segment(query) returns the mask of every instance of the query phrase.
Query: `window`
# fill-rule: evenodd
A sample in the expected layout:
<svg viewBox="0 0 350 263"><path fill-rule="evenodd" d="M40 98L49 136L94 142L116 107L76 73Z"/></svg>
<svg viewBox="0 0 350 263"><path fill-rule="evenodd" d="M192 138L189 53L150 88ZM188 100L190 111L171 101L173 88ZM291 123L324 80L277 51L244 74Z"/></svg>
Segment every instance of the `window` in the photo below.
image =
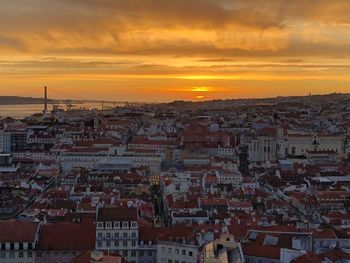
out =
<svg viewBox="0 0 350 263"><path fill-rule="evenodd" d="M115 238L119 238L119 232L116 232L115 234Z"/></svg>
<svg viewBox="0 0 350 263"><path fill-rule="evenodd" d="M6 249L6 243L1 243L1 249L4 250Z"/></svg>
<svg viewBox="0 0 350 263"><path fill-rule="evenodd" d="M127 247L125 246L127 246L127 241L123 241L123 246Z"/></svg>
<svg viewBox="0 0 350 263"><path fill-rule="evenodd" d="M15 253L14 252L10 252L10 256L9 254L10 258L14 258L15 257Z"/></svg>
<svg viewBox="0 0 350 263"><path fill-rule="evenodd" d="M120 228L120 222L114 222L114 228Z"/></svg>
<svg viewBox="0 0 350 263"><path fill-rule="evenodd" d="M172 259L171 261L169 258L168 263L172 263Z"/></svg>
<svg viewBox="0 0 350 263"><path fill-rule="evenodd" d="M24 256L22 251L20 251L18 255L20 257L18 258L23 258Z"/></svg>
<svg viewBox="0 0 350 263"><path fill-rule="evenodd" d="M110 241L107 241L106 244L107 247L110 247L111 243L110 245Z"/></svg>
<svg viewBox="0 0 350 263"><path fill-rule="evenodd" d="M132 232L132 238L136 238L136 232Z"/></svg>
<svg viewBox="0 0 350 263"><path fill-rule="evenodd" d="M28 258L32 258L32 252L30 250L28 253L27 251L27 256Z"/></svg>
<svg viewBox="0 0 350 263"><path fill-rule="evenodd" d="M128 222L123 222L122 226L124 227L122 228L127 228L128 226Z"/></svg>
<svg viewBox="0 0 350 263"><path fill-rule="evenodd" d="M22 250L23 250L23 243L19 243L19 249Z"/></svg>
<svg viewBox="0 0 350 263"><path fill-rule="evenodd" d="M10 243L10 249L13 250L14 250L14 243Z"/></svg>
<svg viewBox="0 0 350 263"><path fill-rule="evenodd" d="M153 252L152 251L148 251L148 256L152 256L153 254Z"/></svg>
<svg viewBox="0 0 350 263"><path fill-rule="evenodd" d="M193 252L191 251L189 251L189 256L193 257L191 256L193 256Z"/></svg>
<svg viewBox="0 0 350 263"><path fill-rule="evenodd" d="M119 241L115 241L114 243L117 248L119 245Z"/></svg>
<svg viewBox="0 0 350 263"><path fill-rule="evenodd" d="M135 228L136 226L137 228L137 223L136 222L132 222L131 225L131 227Z"/></svg>
<svg viewBox="0 0 350 263"><path fill-rule="evenodd" d="M6 252L0 252L0 258L6 258Z"/></svg>
<svg viewBox="0 0 350 263"><path fill-rule="evenodd" d="M186 250L183 249L182 251L182 255L186 255Z"/></svg>
<svg viewBox="0 0 350 263"><path fill-rule="evenodd" d="M145 251L141 250L140 249L139 256L144 256L144 252Z"/></svg>
<svg viewBox="0 0 350 263"><path fill-rule="evenodd" d="M111 233L108 232L106 235L106 236L109 240L111 237Z"/></svg>
<svg viewBox="0 0 350 263"><path fill-rule="evenodd" d="M124 232L123 235L124 238L127 238L128 236L127 232Z"/></svg>
<svg viewBox="0 0 350 263"><path fill-rule="evenodd" d="M172 254L172 248L168 248L168 254Z"/></svg>
<svg viewBox="0 0 350 263"><path fill-rule="evenodd" d="M110 222L106 222L106 228L111 228L111 223Z"/></svg>
<svg viewBox="0 0 350 263"><path fill-rule="evenodd" d="M131 251L131 256L134 257L136 256L136 251L134 250Z"/></svg>
<svg viewBox="0 0 350 263"><path fill-rule="evenodd" d="M136 241L132 241L132 247L135 247L136 245Z"/></svg>
<svg viewBox="0 0 350 263"><path fill-rule="evenodd" d="M102 242L100 241L97 242L97 247L102 247Z"/></svg>
<svg viewBox="0 0 350 263"><path fill-rule="evenodd" d="M99 232L98 234L98 238L101 239L102 237L102 233Z"/></svg>
<svg viewBox="0 0 350 263"><path fill-rule="evenodd" d="M103 223L102 222L98 222L97 225L98 228L103 228Z"/></svg>

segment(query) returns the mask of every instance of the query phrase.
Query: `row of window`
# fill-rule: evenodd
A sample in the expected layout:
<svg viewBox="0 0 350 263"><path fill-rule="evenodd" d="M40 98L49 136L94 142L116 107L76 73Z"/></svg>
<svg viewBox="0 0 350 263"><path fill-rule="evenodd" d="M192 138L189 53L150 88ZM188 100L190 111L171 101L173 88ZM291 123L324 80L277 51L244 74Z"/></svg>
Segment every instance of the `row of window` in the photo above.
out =
<svg viewBox="0 0 350 263"><path fill-rule="evenodd" d="M11 250L20 249L18 250L23 250L24 248L24 244L22 243L18 243L18 247L16 249L15 247L15 243L10 243L9 249ZM1 243L1 250L5 250L7 249L6 247L6 243ZM27 249L33 249L32 243L27 243Z"/></svg>
<svg viewBox="0 0 350 263"><path fill-rule="evenodd" d="M165 259L163 257L161 260L161 263L166 263ZM173 263L173 260L170 259L166 262L169 263ZM174 260L174 263L180 263L180 261L178 260ZM190 263L192 262L181 261L181 263Z"/></svg>
<svg viewBox="0 0 350 263"><path fill-rule="evenodd" d="M166 248L164 247L162 247L162 253L168 253L166 254L171 255L173 252L173 248L169 247L166 251ZM175 255L180 255L180 249L175 249L174 252ZM186 251L185 249L181 249L181 253L182 255L186 255ZM192 251L188 251L188 256L191 257L193 256L193 252Z"/></svg>
<svg viewBox="0 0 350 263"><path fill-rule="evenodd" d="M113 246L114 247L118 247L122 245L124 247L128 247L128 241L118 241L120 240L115 241L111 241L107 240L109 241L105 241L105 246L108 247L108 248ZM97 241L97 246L98 248L102 248L103 246L103 242L101 241ZM134 241L131 241L131 247L136 247L137 244L136 240L132 240Z"/></svg>
<svg viewBox="0 0 350 263"><path fill-rule="evenodd" d="M122 225L121 222L108 222L102 223L104 222L98 222L97 224L97 228L100 229L104 229L102 228L109 229L113 229L111 228L120 229L121 225L123 227L121 228L129 228L129 222L125 221L126 222L122 222ZM137 222L135 221L130 223L130 228L137 228Z"/></svg>
<svg viewBox="0 0 350 263"><path fill-rule="evenodd" d="M119 238L117 239L121 238L121 236L119 232L114 233L114 236L113 233L107 232L104 236L102 232L98 232L97 234L97 238L100 239L106 238L108 239L115 238ZM124 232L122 236L122 238L126 239L129 238L137 238L137 233L135 232L131 232L131 236L127 234L129 233L128 232Z"/></svg>
<svg viewBox="0 0 350 263"><path fill-rule="evenodd" d="M16 253L15 252L11 252L7 254L6 252L0 252L0 258L3 259L7 258L8 255L8 258L14 258L16 257ZM18 253L18 258L23 258L25 257L25 253L21 251L19 252ZM26 252L26 254L28 258L32 258L33 255L31 251L30 252Z"/></svg>
<svg viewBox="0 0 350 263"><path fill-rule="evenodd" d="M154 256L154 254L152 250L145 251L143 250L112 250L114 252L118 253L118 252L124 256L125 257L136 257L138 256L143 257L145 256L150 257Z"/></svg>

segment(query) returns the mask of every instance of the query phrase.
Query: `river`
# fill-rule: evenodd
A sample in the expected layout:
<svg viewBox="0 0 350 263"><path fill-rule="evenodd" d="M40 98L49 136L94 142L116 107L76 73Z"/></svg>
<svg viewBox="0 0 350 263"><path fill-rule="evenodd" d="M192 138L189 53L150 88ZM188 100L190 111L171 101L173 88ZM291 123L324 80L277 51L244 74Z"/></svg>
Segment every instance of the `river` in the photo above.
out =
<svg viewBox="0 0 350 263"><path fill-rule="evenodd" d="M39 113L43 111L43 105L41 104L23 104L19 105L0 105L0 116L2 117L23 118L27 116L31 115L34 113ZM81 104L77 104L73 105L73 108L87 108L92 109L94 108L101 109L101 103L83 103ZM66 110L67 106L63 104L59 104L59 108L64 109ZM52 105L48 105L48 110L52 110L53 106ZM105 105L105 107L113 107L113 105ZM121 105L116 105L119 106Z"/></svg>

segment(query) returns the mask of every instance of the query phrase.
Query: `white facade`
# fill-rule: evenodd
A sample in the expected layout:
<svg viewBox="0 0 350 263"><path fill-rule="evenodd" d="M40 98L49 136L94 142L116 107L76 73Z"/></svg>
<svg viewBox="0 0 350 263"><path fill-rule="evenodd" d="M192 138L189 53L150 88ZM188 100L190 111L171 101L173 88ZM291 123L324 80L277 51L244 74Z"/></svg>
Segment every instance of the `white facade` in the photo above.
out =
<svg viewBox="0 0 350 263"><path fill-rule="evenodd" d="M108 222L98 221L96 224L96 250L117 251L124 256L125 256L128 261L137 261L138 239L139 238L138 225L137 221L114 221Z"/></svg>
<svg viewBox="0 0 350 263"><path fill-rule="evenodd" d="M157 262L160 263L170 263L168 262L177 263L193 263L197 262L197 258L198 250L197 246L179 242L164 241L160 241L157 245Z"/></svg>
<svg viewBox="0 0 350 263"><path fill-rule="evenodd" d="M277 158L277 139L276 137L268 136L258 136L248 141L248 145L249 161L252 162L258 162L275 161Z"/></svg>
<svg viewBox="0 0 350 263"><path fill-rule="evenodd" d="M343 136L337 135L328 135L306 134L288 134L286 138L288 145L288 154L295 155L306 155L308 151L334 151L338 154L342 154L344 151L344 140Z"/></svg>

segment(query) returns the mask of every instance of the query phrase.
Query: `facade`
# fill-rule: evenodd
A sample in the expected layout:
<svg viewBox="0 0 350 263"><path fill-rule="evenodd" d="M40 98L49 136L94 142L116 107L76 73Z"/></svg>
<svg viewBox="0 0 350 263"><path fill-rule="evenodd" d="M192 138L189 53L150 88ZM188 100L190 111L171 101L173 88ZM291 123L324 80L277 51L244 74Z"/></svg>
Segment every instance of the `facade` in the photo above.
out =
<svg viewBox="0 0 350 263"><path fill-rule="evenodd" d="M343 154L344 150L344 140L343 136L338 135L318 134L287 134L286 137L288 147L287 151L289 155L305 156L308 152L321 151L334 151L339 155Z"/></svg>
<svg viewBox="0 0 350 263"><path fill-rule="evenodd" d="M139 236L138 215L137 208L123 208L111 207L109 208L98 208L97 214L96 231L96 249L98 250L114 252L121 254L130 262L138 262L138 240Z"/></svg>
<svg viewBox="0 0 350 263"><path fill-rule="evenodd" d="M157 262L164 263L193 263L197 262L198 248L198 246L191 244L186 243L186 240L182 240L178 241L159 241L157 245Z"/></svg>
<svg viewBox="0 0 350 263"><path fill-rule="evenodd" d="M19 221L15 220L10 220L6 221L0 221L0 263L14 263L23 262L27 263L34 262L34 250L39 237L39 229L40 225L38 223L24 222Z"/></svg>

